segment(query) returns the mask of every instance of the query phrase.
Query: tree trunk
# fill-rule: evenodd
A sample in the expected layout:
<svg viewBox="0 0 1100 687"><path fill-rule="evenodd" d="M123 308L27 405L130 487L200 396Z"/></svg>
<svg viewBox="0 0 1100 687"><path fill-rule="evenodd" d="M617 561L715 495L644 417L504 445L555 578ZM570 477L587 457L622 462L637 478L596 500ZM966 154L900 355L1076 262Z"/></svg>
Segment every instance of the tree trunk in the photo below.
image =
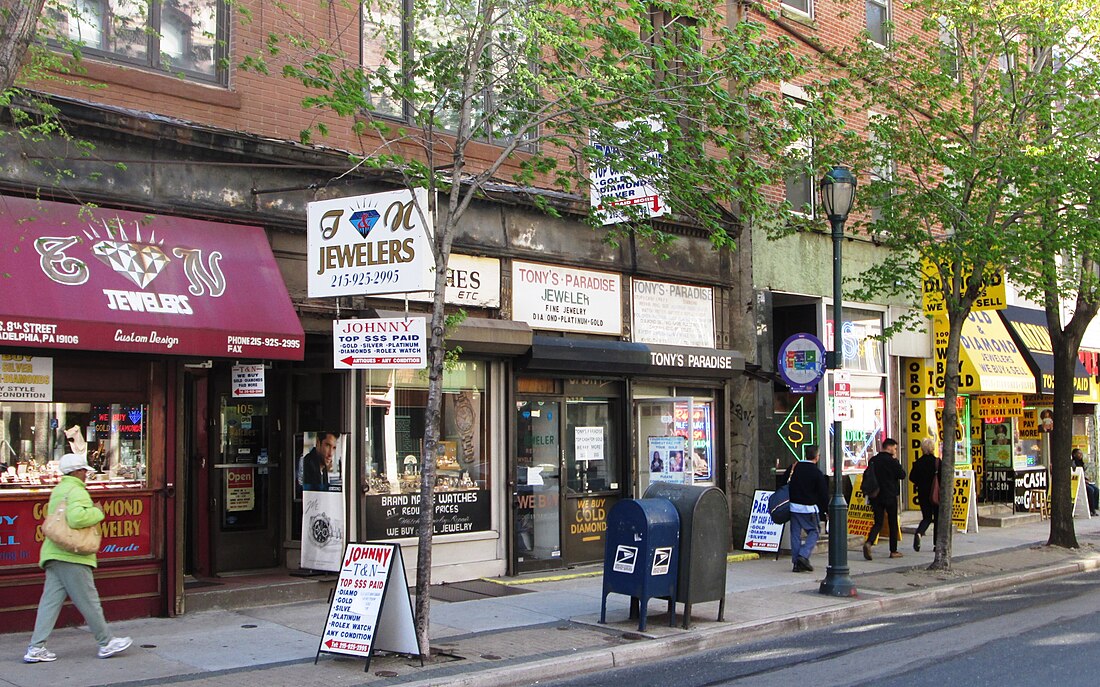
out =
<svg viewBox="0 0 1100 687"><path fill-rule="evenodd" d="M1073 494L1071 489L1074 376L1079 348L1087 325L1096 315L1098 303L1079 296L1073 317L1063 329L1060 324L1058 303L1051 297L1047 305L1047 328L1054 357L1054 425L1050 438L1051 510L1051 525L1047 545L1078 548L1073 517Z"/></svg>
<svg viewBox="0 0 1100 687"><path fill-rule="evenodd" d="M42 11L44 0L0 0L0 65L0 92L6 91L12 87L20 71L27 50L35 34L39 17Z"/></svg>
<svg viewBox="0 0 1100 687"><path fill-rule="evenodd" d="M448 236L454 227L436 227L435 256L435 283L431 318L428 324L429 350L428 370L429 379L424 440L421 458L421 477L415 615L416 635L422 658L426 660L430 655L429 629L430 625L430 594L434 521L434 491L437 452L439 444L445 358L444 338L445 330L445 296L449 241L445 246L439 237ZM425 209L426 213L434 213L435 200L429 197L429 205L433 210Z"/></svg>
<svg viewBox="0 0 1100 687"><path fill-rule="evenodd" d="M955 457L958 422L957 402L960 382L960 362L961 330L969 310L969 303L965 311L948 309L948 336L944 370L937 370L937 374L944 374L944 406L942 416L942 444L941 469L939 478L941 496L937 518L939 523L934 544L934 562L929 566L929 570L950 570L953 531L952 520Z"/></svg>

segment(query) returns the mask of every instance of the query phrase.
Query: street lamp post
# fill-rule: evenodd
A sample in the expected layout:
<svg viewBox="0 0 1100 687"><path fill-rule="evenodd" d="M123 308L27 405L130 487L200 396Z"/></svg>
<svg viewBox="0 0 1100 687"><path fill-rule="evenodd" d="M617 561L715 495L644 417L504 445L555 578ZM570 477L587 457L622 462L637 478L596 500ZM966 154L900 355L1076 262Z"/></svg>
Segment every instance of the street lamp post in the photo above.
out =
<svg viewBox="0 0 1100 687"><path fill-rule="evenodd" d="M842 250L843 230L855 197L856 179L846 167L835 166L821 178L820 187L821 203L830 223L833 243L833 353L831 367L835 370L843 368L842 317ZM843 467L843 445L842 422L834 417L832 453L834 490L828 509L829 533L829 560L825 578L821 584L818 592L832 596L845 597L856 595L856 589L850 575L847 552L847 522L848 508L842 491Z"/></svg>

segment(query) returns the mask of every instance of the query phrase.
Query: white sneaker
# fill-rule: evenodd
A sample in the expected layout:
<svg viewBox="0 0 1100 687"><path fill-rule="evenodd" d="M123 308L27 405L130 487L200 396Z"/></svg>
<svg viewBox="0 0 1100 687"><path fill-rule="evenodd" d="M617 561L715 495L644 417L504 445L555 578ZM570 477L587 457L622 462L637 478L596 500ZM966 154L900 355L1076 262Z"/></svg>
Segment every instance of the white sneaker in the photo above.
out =
<svg viewBox="0 0 1100 687"><path fill-rule="evenodd" d="M51 662L57 660L57 655L44 647L29 646L23 658L24 663Z"/></svg>
<svg viewBox="0 0 1100 687"><path fill-rule="evenodd" d="M99 648L98 653L98 658L108 658L124 651L132 645L131 637L111 638L108 644Z"/></svg>

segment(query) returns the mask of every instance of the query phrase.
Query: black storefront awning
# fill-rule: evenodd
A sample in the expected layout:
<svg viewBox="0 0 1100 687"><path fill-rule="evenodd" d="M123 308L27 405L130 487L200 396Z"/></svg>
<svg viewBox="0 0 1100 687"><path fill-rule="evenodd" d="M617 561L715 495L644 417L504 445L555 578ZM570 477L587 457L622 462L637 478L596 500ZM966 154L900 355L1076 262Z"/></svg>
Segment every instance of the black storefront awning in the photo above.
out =
<svg viewBox="0 0 1100 687"><path fill-rule="evenodd" d="M532 341L530 351L519 360L519 367L527 370L613 374L673 375L687 377L728 378L745 369L745 361L741 353L731 350L646 344L608 340L542 336L535 335Z"/></svg>
<svg viewBox="0 0 1100 687"><path fill-rule="evenodd" d="M1014 306L1009 306L999 312L1012 333L1036 377L1036 392L1042 394L1054 394L1054 360L1053 351L1048 332L1045 311ZM1075 361L1074 386L1074 401L1082 403L1095 403L1094 382L1079 359Z"/></svg>

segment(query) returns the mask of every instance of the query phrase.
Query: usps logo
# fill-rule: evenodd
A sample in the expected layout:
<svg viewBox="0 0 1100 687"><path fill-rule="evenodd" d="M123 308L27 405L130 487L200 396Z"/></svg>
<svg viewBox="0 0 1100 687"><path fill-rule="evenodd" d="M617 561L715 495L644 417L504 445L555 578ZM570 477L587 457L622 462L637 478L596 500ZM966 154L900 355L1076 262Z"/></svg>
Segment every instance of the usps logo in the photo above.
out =
<svg viewBox="0 0 1100 687"><path fill-rule="evenodd" d="M652 576L668 575L671 559L672 547L660 547L655 549L653 563L651 571Z"/></svg>
<svg viewBox="0 0 1100 687"><path fill-rule="evenodd" d="M637 547L619 545L615 553L615 557L613 567L613 571L622 573L631 574L634 572L638 551Z"/></svg>

